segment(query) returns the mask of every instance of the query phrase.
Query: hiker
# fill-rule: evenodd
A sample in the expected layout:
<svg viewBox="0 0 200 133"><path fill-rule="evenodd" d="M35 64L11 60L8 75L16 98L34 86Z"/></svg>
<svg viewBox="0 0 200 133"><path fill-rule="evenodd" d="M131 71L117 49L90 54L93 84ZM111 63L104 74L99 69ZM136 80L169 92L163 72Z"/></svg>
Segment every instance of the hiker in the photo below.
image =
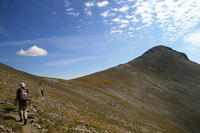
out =
<svg viewBox="0 0 200 133"><path fill-rule="evenodd" d="M40 90L41 96L44 96L44 89L42 87Z"/></svg>
<svg viewBox="0 0 200 133"><path fill-rule="evenodd" d="M44 96L44 90L41 86L40 88L40 92L41 96ZM43 83L39 82L39 86L43 85L41 84Z"/></svg>
<svg viewBox="0 0 200 133"><path fill-rule="evenodd" d="M24 125L28 124L27 123L28 116L27 115L27 108L29 104L30 106L30 103L29 92L27 88L24 87L26 86L25 83L20 83L20 88L17 89L15 101L15 105L19 104L18 105L19 111L19 115L20 119L19 122L22 122L24 119Z"/></svg>

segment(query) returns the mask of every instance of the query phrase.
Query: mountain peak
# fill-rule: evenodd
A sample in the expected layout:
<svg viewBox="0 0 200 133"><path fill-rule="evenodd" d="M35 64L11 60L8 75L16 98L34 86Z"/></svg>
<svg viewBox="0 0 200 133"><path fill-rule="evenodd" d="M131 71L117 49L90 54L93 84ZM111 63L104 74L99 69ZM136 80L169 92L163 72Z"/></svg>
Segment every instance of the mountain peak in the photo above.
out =
<svg viewBox="0 0 200 133"><path fill-rule="evenodd" d="M153 47L149 50L154 50L152 49L157 50L171 50L173 49L164 45L159 45L154 47Z"/></svg>
<svg viewBox="0 0 200 133"><path fill-rule="evenodd" d="M161 57L159 58L168 57L172 57L178 59L180 59L189 60L189 59L185 53L179 52L175 50L174 50L171 48L163 45L159 45L157 46L156 46L150 49L141 56L144 57Z"/></svg>

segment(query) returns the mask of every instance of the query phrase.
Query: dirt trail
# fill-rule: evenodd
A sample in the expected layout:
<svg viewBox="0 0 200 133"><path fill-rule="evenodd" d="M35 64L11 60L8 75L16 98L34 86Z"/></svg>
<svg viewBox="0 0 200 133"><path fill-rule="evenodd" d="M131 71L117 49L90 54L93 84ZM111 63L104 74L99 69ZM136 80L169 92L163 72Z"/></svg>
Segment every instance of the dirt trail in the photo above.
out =
<svg viewBox="0 0 200 133"><path fill-rule="evenodd" d="M5 109L2 109L0 114L1 118L2 118L10 123L12 123L12 125L16 125L16 126L20 127L17 131L17 133L40 133L40 131L30 123L27 123L27 125L23 125L23 122L18 122L19 119L18 112L17 110L9 110L9 111Z"/></svg>
<svg viewBox="0 0 200 133"><path fill-rule="evenodd" d="M20 126L21 124L21 131L18 132L23 133L40 133L40 131L34 127L34 126L29 123L26 124L28 125L23 125L23 122L17 122ZM19 117L16 113L12 112L10 112L9 115L17 120L19 119Z"/></svg>
<svg viewBox="0 0 200 133"><path fill-rule="evenodd" d="M30 124L26 124L28 125L22 126L22 133L39 133L41 132Z"/></svg>

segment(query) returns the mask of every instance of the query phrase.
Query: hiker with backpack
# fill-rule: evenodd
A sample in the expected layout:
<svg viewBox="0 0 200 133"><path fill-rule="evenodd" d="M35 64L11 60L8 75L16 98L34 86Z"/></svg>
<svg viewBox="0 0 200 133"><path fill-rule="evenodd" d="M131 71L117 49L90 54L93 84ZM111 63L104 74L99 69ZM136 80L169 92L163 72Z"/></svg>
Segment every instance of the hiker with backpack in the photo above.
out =
<svg viewBox="0 0 200 133"><path fill-rule="evenodd" d="M24 119L24 125L28 124L27 123L28 116L27 115L27 109L28 105L30 105L29 91L28 90L26 87L25 83L21 83L19 88L17 89L15 101L15 105L19 104L18 105L19 111L19 115L20 119L19 122L22 122Z"/></svg>

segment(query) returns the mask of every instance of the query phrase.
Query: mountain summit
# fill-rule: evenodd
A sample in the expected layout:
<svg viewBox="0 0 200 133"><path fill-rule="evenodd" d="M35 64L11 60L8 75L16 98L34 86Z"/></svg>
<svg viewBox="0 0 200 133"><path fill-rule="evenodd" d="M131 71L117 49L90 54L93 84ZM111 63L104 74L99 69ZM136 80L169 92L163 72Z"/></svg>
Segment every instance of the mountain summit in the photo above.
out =
<svg viewBox="0 0 200 133"><path fill-rule="evenodd" d="M189 59L186 54L179 52L168 47L164 46L160 45L162 46L157 46L152 48L146 52L141 56L134 60L128 63L129 64L139 64L137 65L148 67L158 71L161 73L164 73L175 74L174 72L181 74L182 73L187 72L191 73L191 72L195 71L196 67L197 69L199 65L189 60Z"/></svg>
<svg viewBox="0 0 200 133"><path fill-rule="evenodd" d="M17 132L17 129L20 129L19 125L12 119L7 120L6 117L12 118L16 111L15 107L6 104L5 100L12 102L14 96L19 83L22 82L26 83L31 93L33 107L38 110L32 112L32 118L37 117L36 121L34 118L30 131L34 133L34 122L36 125L41 124L41 128L45 128L50 132L99 132L124 133L128 132L149 133L155 132L164 133L199 133L200 129L200 65L189 60L186 55L164 46L158 46L149 50L139 57L127 63L99 72L79 78L71 80L65 80L36 76L16 70L0 63L0 107L3 111L0 111L0 125L11 128ZM41 98L38 92L41 85L45 91L45 95Z"/></svg>
<svg viewBox="0 0 200 133"><path fill-rule="evenodd" d="M149 50L142 55L143 59L144 57L151 58L159 58L157 57L162 58L169 58L169 57L177 59L182 59L189 60L187 56L185 55L187 54L182 53L172 49L172 48L161 45L154 47Z"/></svg>

